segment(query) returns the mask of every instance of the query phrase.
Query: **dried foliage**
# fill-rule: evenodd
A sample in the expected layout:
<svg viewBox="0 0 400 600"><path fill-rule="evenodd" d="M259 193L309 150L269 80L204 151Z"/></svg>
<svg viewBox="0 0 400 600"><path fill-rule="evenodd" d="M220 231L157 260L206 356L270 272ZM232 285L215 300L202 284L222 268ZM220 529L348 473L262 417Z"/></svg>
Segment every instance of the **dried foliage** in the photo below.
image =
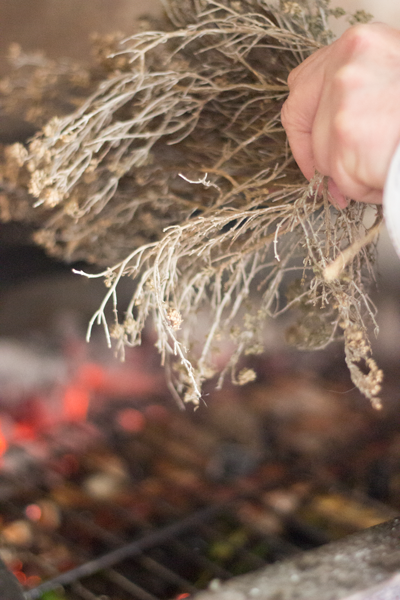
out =
<svg viewBox="0 0 400 600"><path fill-rule="evenodd" d="M264 0L169 0L165 8L169 18L160 30L144 30L126 40L108 39L98 44L100 65L81 79L90 93L71 115L61 111L44 125L27 148L19 144L6 148L2 169L4 194L0 206L3 218L15 218L15 207L24 205L23 218L42 224L34 238L52 254L68 260L83 259L107 266L97 277L104 277L108 291L89 327L102 322L109 342L122 354L125 346L139 344L146 319L152 314L158 337L157 343L174 394L198 404L203 382L219 373L218 386L229 372L234 383L243 384L254 379L254 371L237 367L241 356L262 351L265 327L269 317L297 308L300 321L288 331L288 340L301 348L322 348L338 337L344 337L346 358L354 382L377 407L382 374L371 357L367 326L376 326L373 307L363 286L372 276L375 247L372 239L382 218L379 212L371 235L364 226L364 207L352 202L347 210L337 211L329 204L326 188L320 195L305 181L292 158L280 120L280 108L287 94L286 80L290 70L331 38L327 22L332 13L327 0L284 2L274 7ZM122 275L134 279L132 300L124 316L117 312L117 286ZM103 312L107 302L114 303L115 324L108 326ZM346 256L335 275L324 276L324 270L339 257ZM51 89L57 91L61 83L52 80ZM224 362L217 354L231 356Z"/></svg>

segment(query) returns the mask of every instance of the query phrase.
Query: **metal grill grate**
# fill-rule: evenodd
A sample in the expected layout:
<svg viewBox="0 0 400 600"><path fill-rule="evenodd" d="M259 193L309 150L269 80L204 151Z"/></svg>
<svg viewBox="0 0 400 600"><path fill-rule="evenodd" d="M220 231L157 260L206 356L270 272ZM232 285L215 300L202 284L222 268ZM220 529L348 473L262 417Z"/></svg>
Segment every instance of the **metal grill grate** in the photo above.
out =
<svg viewBox="0 0 400 600"><path fill-rule="evenodd" d="M394 512L385 506L333 489L331 481L326 484L304 472L291 457L271 458L249 466L243 474L243 464L234 465L234 443L229 446L229 463L224 473L216 479L214 465L217 445L210 445L208 453L200 450L214 433L207 424L186 414L156 406L140 408L147 422L139 432L129 432L117 427L118 407L104 417L95 432L103 432L101 440L96 433L83 451L71 451L71 440L91 435L89 426L71 426L42 440L51 451L42 462L32 462L16 476L0 475L0 513L3 518L1 556L23 585L26 600L163 600L188 597L216 581L224 581L359 529L392 518ZM335 517L345 511L358 513L358 518L335 522ZM246 454L246 448L238 444L239 456ZM232 475L237 468L241 477ZM337 504L330 511L329 502ZM23 462L27 454L20 451Z"/></svg>
<svg viewBox="0 0 400 600"><path fill-rule="evenodd" d="M241 504L239 500L228 505L208 507L173 524L149 533L136 541L119 547L114 550L54 578L27 593L26 598L32 600L40 599L45 592L66 586L66 597L72 600L90 598L107 598L150 600L175 597L184 594L192 594L204 588L213 580L227 580L237 575L249 572L301 550L302 546L273 535L262 535L245 526L237 517Z"/></svg>

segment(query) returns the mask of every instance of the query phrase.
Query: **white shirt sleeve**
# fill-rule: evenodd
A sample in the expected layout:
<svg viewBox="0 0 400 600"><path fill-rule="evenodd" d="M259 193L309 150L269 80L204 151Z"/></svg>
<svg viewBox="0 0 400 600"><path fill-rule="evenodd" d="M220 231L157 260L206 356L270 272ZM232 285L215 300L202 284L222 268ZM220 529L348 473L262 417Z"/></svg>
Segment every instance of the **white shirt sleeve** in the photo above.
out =
<svg viewBox="0 0 400 600"><path fill-rule="evenodd" d="M394 155L393 155L385 184L383 195L383 208L386 226L391 240L399 257L400 257L400 143Z"/></svg>

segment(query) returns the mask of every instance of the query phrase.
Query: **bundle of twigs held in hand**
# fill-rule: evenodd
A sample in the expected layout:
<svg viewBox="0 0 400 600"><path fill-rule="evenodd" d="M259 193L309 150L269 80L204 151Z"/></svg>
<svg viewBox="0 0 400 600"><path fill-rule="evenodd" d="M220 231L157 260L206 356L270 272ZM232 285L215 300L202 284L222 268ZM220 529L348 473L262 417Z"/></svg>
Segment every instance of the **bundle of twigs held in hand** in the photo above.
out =
<svg viewBox="0 0 400 600"><path fill-rule="evenodd" d="M372 277L375 248L374 241L382 216L378 210L373 230L368 232L363 224L365 207L353 202L342 212L331 207L326 190L319 196L315 190L324 186L307 183L292 158L280 120L280 109L287 95L287 76L292 69L331 38L326 21L333 13L326 0L283 2L277 8L264 0L170 0L166 6L167 18L161 30L144 30L116 44L103 64L104 78L73 113L51 119L26 147L19 144L7 148L5 172L19 174L2 178L15 192L28 185L41 226L34 236L51 254L70 260L85 259L107 267L95 277L104 277L108 292L89 326L102 322L108 339L122 353L125 346L139 344L147 317L152 314L158 337L157 345L175 395L198 404L203 382L219 374L218 386L229 372L234 383L243 384L255 378L253 370L238 367L240 356L261 352L268 319L296 307L301 318L288 332L289 341L301 348L323 348L337 337L344 337L346 359L354 383L378 407L382 374L372 357L366 327L376 327L375 312L363 284ZM124 316L118 313L117 288L122 275L134 280L132 299ZM103 311L108 301L114 304L115 323L108 324ZM218 367L217 352L230 347L230 358ZM291 285L284 291L283 279L292 272Z"/></svg>

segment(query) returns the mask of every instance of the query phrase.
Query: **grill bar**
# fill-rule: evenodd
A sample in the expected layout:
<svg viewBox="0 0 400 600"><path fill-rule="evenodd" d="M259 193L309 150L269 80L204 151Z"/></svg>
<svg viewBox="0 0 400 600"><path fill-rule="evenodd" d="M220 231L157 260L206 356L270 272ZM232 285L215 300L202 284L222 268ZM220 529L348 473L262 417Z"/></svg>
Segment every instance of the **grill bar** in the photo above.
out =
<svg viewBox="0 0 400 600"><path fill-rule="evenodd" d="M73 592L79 596L82 600L99 600L98 596L94 594L83 585L79 582L75 582L71 587L72 587Z"/></svg>
<svg viewBox="0 0 400 600"><path fill-rule="evenodd" d="M151 532L148 536L116 549L94 560L89 561L55 578L44 583L32 590L26 592L26 600L37 600L44 593L52 590L60 586L64 586L85 578L125 560L141 554L145 550L150 547L158 545L185 532L192 527L198 525L203 521L211 518L222 509L220 506L211 506L162 529Z"/></svg>
<svg viewBox="0 0 400 600"><path fill-rule="evenodd" d="M158 600L155 596L146 591L138 585L133 582L116 571L112 569L105 570L105 577L113 583L129 593L138 600Z"/></svg>

